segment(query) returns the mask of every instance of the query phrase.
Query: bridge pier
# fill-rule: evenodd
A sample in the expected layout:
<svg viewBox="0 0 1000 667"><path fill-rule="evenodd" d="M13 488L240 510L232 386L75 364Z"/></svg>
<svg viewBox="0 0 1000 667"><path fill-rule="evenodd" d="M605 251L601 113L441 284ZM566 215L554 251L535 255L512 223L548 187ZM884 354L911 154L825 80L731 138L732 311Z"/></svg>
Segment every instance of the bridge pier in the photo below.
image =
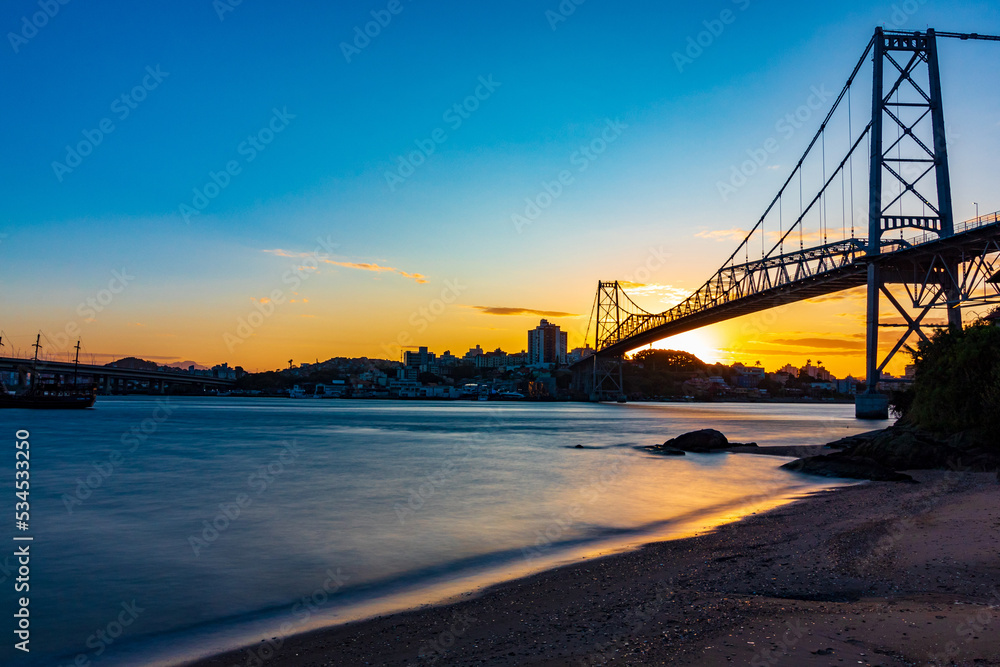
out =
<svg viewBox="0 0 1000 667"><path fill-rule="evenodd" d="M593 388L592 377L593 379L593 372L588 364L581 362L572 368L571 390L577 396L583 396L588 397L588 400L592 400Z"/></svg>
<svg viewBox="0 0 1000 667"><path fill-rule="evenodd" d="M868 392L856 395L855 399L856 407L856 418L860 419L883 420L888 419L889 415L888 410L888 396L881 394Z"/></svg>
<svg viewBox="0 0 1000 667"><path fill-rule="evenodd" d="M573 392L579 396L586 396L590 402L615 401L625 398L622 373L623 355L605 355L595 354L578 363L573 369L573 375L571 385Z"/></svg>

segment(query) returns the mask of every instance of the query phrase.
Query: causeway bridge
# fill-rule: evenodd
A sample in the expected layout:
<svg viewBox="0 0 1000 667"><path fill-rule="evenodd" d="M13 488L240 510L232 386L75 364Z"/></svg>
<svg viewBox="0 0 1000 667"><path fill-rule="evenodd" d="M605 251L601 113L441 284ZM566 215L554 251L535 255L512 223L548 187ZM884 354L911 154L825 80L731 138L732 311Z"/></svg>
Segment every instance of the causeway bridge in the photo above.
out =
<svg viewBox="0 0 1000 667"><path fill-rule="evenodd" d="M221 390L231 388L235 380L193 374L183 371L140 370L83 364L76 365L72 362L46 361L39 360L37 364L37 372L41 375L54 376L59 383L72 384L75 377L95 384L99 393L138 393L142 392L160 394L173 387L185 387L201 391L213 389ZM10 372L24 375L32 373L34 360L9 357L0 357L0 372Z"/></svg>
<svg viewBox="0 0 1000 667"><path fill-rule="evenodd" d="M861 418L888 418L888 398L878 393L877 380L893 357L914 336L927 340L925 317L934 310L945 313L949 327L962 327L962 307L1000 303L1000 217L995 213L955 222L938 50L942 40L1000 41L1000 37L970 33L889 31L877 28L837 99L777 194L721 268L687 299L663 312L653 313L638 306L617 281L599 281L591 317L596 353L574 365L574 388L600 401L623 397L621 362L626 352L687 331L767 309L863 286L867 288L866 335L866 392L856 397L856 415ZM882 298L902 319L904 331L886 356L880 356L879 335L881 328L900 325L881 320ZM855 105L854 89L867 83L872 94ZM995 72L1000 64L994 60L988 69Z"/></svg>

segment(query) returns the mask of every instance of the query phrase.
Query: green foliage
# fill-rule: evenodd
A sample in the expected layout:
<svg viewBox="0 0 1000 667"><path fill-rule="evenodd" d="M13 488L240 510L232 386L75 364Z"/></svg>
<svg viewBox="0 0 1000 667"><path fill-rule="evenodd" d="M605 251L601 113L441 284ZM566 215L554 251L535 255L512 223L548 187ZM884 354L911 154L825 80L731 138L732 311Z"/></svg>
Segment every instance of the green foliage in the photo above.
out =
<svg viewBox="0 0 1000 667"><path fill-rule="evenodd" d="M480 375L480 371L474 365L464 364L452 368L447 371L447 375L453 379L456 383L468 379L473 379Z"/></svg>
<svg viewBox="0 0 1000 667"><path fill-rule="evenodd" d="M911 410L915 394L913 387L909 387L902 390L895 390L890 393L889 398L889 405L892 412L896 417L901 418L907 417Z"/></svg>
<svg viewBox="0 0 1000 667"><path fill-rule="evenodd" d="M295 383L293 379L275 371L266 371L268 372L248 374L237 380L234 385L234 389L247 390L266 390L280 388L289 388Z"/></svg>
<svg viewBox="0 0 1000 667"><path fill-rule="evenodd" d="M908 412L908 417L914 425L933 431L947 433L969 431L994 440L1000 426L1000 328L979 321L961 331L940 331L928 342L921 342L914 354L917 375L914 385L913 400Z"/></svg>
<svg viewBox="0 0 1000 667"><path fill-rule="evenodd" d="M689 352L674 350L647 349L634 354L633 361L640 361L644 367L648 369L661 371L682 372L698 371L706 369L707 365L694 355Z"/></svg>
<svg viewBox="0 0 1000 667"><path fill-rule="evenodd" d="M641 351L632 357L631 362L625 365L623 372L627 393L648 396L679 396L684 394L682 386L684 381L704 372L709 367L694 355L685 351L652 349Z"/></svg>
<svg viewBox="0 0 1000 667"><path fill-rule="evenodd" d="M428 372L421 372L418 376L418 381L422 384L444 384L444 379L435 374Z"/></svg>

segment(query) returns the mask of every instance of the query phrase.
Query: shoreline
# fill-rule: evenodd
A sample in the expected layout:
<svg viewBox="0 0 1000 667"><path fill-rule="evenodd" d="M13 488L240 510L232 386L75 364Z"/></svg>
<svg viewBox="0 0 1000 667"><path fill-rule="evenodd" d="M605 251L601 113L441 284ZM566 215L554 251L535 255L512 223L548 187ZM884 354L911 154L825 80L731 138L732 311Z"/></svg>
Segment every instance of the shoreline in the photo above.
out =
<svg viewBox="0 0 1000 667"><path fill-rule="evenodd" d="M191 667L218 667L262 663L298 667L313 665L495 664L500 665L601 664L612 657L630 664L725 664L729 661L772 665L849 663L898 665L928 662L935 655L965 663L978 658L1000 662L1000 563L995 559L1000 513L994 474L918 471L915 486L876 481L820 492L691 537L653 542L633 550L592 558L501 583L445 604L417 608L312 631L185 663Z"/></svg>
<svg viewBox="0 0 1000 667"><path fill-rule="evenodd" d="M604 536L549 545L538 548L524 546L516 556L499 554L494 563L453 572L434 581L388 590L373 597L339 593L339 586L305 619L277 616L252 621L244 627L219 625L213 629L203 626L203 638L190 644L199 647L182 658L168 647L172 644L166 635L153 639L151 665L199 664L213 657L234 654L269 638L272 644L283 643L286 639L419 609L445 606L477 596L495 587L589 560L635 551L651 543L684 539L707 532L747 516L790 504L810 495L858 481L802 477L808 486L792 481L787 488L777 489L768 487L766 491L714 505L709 505L688 513L675 514L671 518L612 532ZM822 445L796 446L735 447L712 454L693 454L700 458L711 459L727 453L747 453L790 460L823 449ZM134 656L142 656L138 646L131 649ZM204 641L214 634L217 639ZM637 451L647 448L634 446Z"/></svg>

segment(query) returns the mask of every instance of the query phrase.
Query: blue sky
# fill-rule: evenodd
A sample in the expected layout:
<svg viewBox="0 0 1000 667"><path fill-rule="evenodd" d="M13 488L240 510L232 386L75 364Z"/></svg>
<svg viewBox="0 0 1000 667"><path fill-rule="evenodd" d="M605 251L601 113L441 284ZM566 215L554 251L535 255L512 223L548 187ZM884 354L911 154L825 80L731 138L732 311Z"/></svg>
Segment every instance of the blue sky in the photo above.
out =
<svg viewBox="0 0 1000 667"><path fill-rule="evenodd" d="M38 2L15 0L0 9L4 156L0 168L5 197L0 214L0 285L4 291L0 328L19 340L77 319L77 304L105 288L113 269L132 268L137 278L93 321L80 323L92 353L239 362L268 368L291 356L371 355L413 325L409 316L441 294L445 279L467 284L458 300L421 333L435 347L520 346L534 315L517 318L483 315L475 305L583 314L563 325L573 331L584 328L596 280L626 276L647 261L651 247L666 247L672 258L652 279L680 291L695 289L733 248L693 234L752 225L815 128L792 136L775 157L775 167L725 202L715 186L751 150L775 133L775 120L804 102L813 85L839 90L876 26L1000 33L1000 8L989 2L827 3L816 5L740 0L704 4L587 0L559 18L560 2L433 2L414 0L364 2L214 3L210 0L142 3L69 1L37 31L23 31L23 19L42 11ZM968 218L975 197L984 211L1000 209L989 165L999 144L996 80L1000 45L953 43L942 53L949 119L968 151L956 140L956 215ZM338 248L299 294L313 312L285 308L234 351L221 342L250 305L280 286L291 255L312 251L318 238L331 238ZM510 219L566 169L575 175L550 207L519 233ZM402 182L391 188L385 175L438 129L448 137ZM239 170L199 214L184 218L182 208L231 161ZM70 173L52 167L105 121L114 127ZM580 172L572 157L611 122L624 129ZM277 109L282 130L249 162L246 140L271 124ZM347 59L342 46L375 17L392 19ZM712 26L717 30L701 54L679 68L674 56ZM478 90L481 97L457 128L448 111ZM124 118L122 97L145 80L149 88Z"/></svg>

